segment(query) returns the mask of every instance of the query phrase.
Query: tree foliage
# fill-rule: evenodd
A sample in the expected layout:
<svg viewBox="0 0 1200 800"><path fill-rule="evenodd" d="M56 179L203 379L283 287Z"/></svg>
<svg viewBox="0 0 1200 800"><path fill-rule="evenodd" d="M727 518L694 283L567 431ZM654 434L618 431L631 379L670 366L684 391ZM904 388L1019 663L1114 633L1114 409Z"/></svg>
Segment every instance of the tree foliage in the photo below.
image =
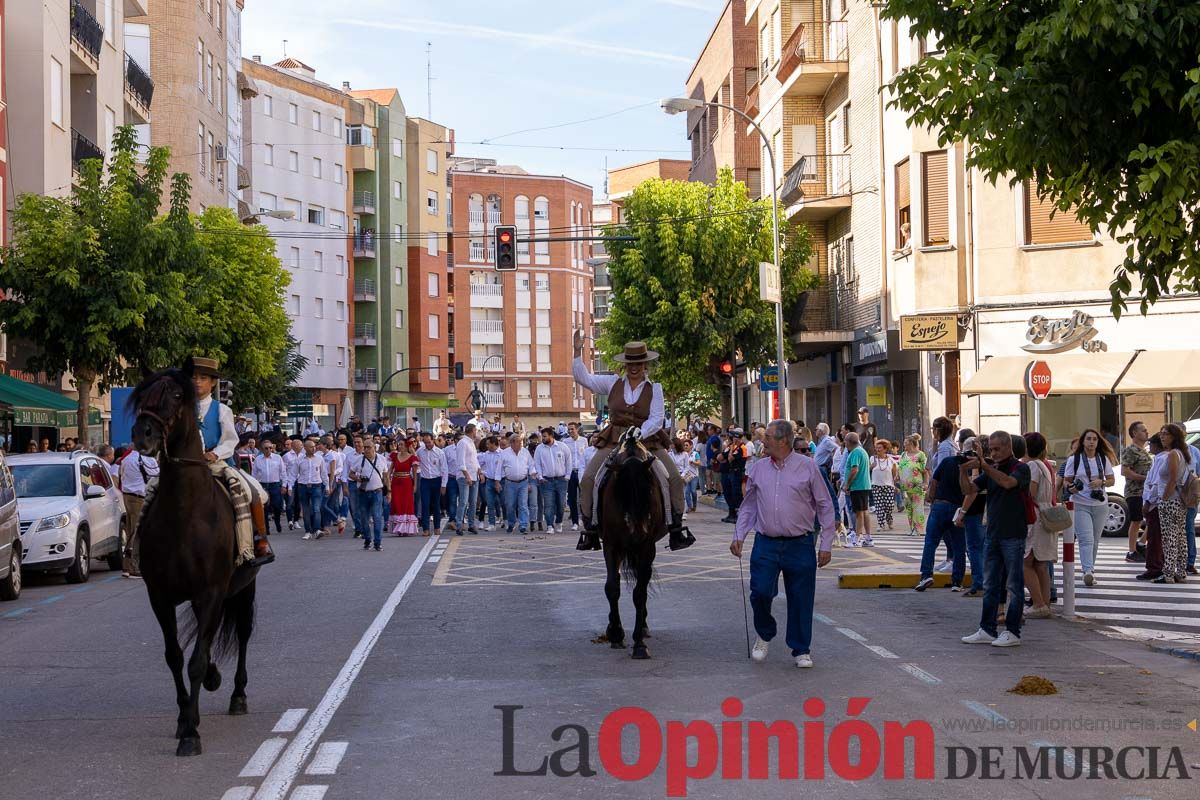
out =
<svg viewBox="0 0 1200 800"><path fill-rule="evenodd" d="M887 0L882 16L912 20L912 34L937 39L941 54L922 59L895 78L896 103L915 123L938 128L943 143L965 139L970 145L969 162L990 179L1036 180L1037 188L1063 213L1075 213L1094 228L1105 224L1127 248L1110 284L1114 313L1119 314L1129 297L1140 294L1142 313L1161 296L1177 289L1200 291L1200 31L1200 4L1187 0Z"/></svg>
<svg viewBox="0 0 1200 800"><path fill-rule="evenodd" d="M235 401L239 407L261 409L284 409L287 405L289 392L300 380L309 363L307 358L301 354L299 342L288 332L285 342L285 347L276 354L274 367L268 374L257 379L235 379L233 383Z"/></svg>
<svg viewBox="0 0 1200 800"><path fill-rule="evenodd" d="M693 388L684 393L675 403L675 413L678 418L686 418L690 420L707 420L717 414L721 407L721 396L719 388L716 384L706 383Z"/></svg>
<svg viewBox="0 0 1200 800"><path fill-rule="evenodd" d="M759 262L774 260L770 201L750 201L745 185L734 181L730 170L722 169L715 185L654 179L641 183L623 204L624 226L609 229L609 237L632 237L633 241L608 238L613 299L597 348L607 357L621 352L626 341L642 340L662 357L655 374L668 398L679 399L695 388L718 382L719 365L735 346L749 365L764 365L775 362L776 348L774 306L759 300ZM785 308L818 280L805 266L811 255L808 231L781 220L783 301Z"/></svg>

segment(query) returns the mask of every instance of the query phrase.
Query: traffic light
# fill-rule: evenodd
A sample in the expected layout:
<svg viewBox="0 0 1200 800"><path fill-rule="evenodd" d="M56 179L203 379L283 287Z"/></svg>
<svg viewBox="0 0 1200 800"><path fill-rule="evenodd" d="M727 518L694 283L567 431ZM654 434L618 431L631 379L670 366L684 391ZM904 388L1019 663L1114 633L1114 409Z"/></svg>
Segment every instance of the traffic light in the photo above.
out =
<svg viewBox="0 0 1200 800"><path fill-rule="evenodd" d="M516 246L517 226L497 225L494 229L496 248L496 260L495 267L497 271L513 271L517 270Z"/></svg>
<svg viewBox="0 0 1200 800"><path fill-rule="evenodd" d="M233 388L232 381L224 380L219 380L219 399L221 403L228 405L232 404L233 396Z"/></svg>
<svg viewBox="0 0 1200 800"><path fill-rule="evenodd" d="M455 380L463 380L464 376L464 363L460 361L456 361L454 364L454 376Z"/></svg>
<svg viewBox="0 0 1200 800"><path fill-rule="evenodd" d="M720 368L722 375L727 377L732 375L733 371L733 366L731 362L727 360L721 363Z"/></svg>

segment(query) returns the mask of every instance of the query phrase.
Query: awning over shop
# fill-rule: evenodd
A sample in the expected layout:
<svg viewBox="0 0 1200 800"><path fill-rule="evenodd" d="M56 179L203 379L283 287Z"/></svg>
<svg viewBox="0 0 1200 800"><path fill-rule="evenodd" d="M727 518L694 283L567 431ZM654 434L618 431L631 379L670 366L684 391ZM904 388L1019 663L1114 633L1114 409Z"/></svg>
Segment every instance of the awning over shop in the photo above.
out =
<svg viewBox="0 0 1200 800"><path fill-rule="evenodd" d="M11 406L14 426L29 426L67 428L77 426L77 402L60 394L8 375L0 375L0 403ZM92 407L89 411L89 424L99 424L101 417L99 410Z"/></svg>
<svg viewBox="0 0 1200 800"><path fill-rule="evenodd" d="M1137 354L1128 352L1120 353L1099 352L1095 353L1076 352L1056 355L998 356L987 360L962 388L963 394L1024 394L1024 377L1027 366L1034 361L1045 361L1051 367L1052 379L1051 395L1105 395L1114 393L1114 387ZM1146 391L1141 389L1119 389L1123 392Z"/></svg>
<svg viewBox="0 0 1200 800"><path fill-rule="evenodd" d="M386 397L381 404L385 407L447 409L459 407L460 403L456 398L450 397L445 398L435 397L422 397L404 394Z"/></svg>
<svg viewBox="0 0 1200 800"><path fill-rule="evenodd" d="M1200 391L1200 350L1139 351L1135 360L1117 384L1116 392L1124 394L1131 393L1154 392Z"/></svg>

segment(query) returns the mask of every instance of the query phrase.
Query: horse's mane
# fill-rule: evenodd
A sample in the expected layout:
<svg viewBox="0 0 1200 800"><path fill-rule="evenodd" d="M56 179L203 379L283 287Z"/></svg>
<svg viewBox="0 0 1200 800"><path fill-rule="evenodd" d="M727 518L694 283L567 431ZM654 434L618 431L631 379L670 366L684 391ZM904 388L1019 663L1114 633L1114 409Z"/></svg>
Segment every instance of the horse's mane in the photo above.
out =
<svg viewBox="0 0 1200 800"><path fill-rule="evenodd" d="M128 413L135 414L146 405L160 406L166 393L174 388L182 392L181 402L185 407L194 406L196 402L196 392L191 380L186 377L181 369L168 368L148 376L134 388L127 401L126 408ZM171 378L171 383L164 382L162 378Z"/></svg>

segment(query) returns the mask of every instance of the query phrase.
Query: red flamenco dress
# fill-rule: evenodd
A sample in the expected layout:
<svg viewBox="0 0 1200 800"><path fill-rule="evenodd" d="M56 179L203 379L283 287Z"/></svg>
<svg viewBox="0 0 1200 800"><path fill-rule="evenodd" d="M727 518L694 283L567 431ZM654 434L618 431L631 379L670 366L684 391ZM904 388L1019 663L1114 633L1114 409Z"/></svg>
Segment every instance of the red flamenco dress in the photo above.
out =
<svg viewBox="0 0 1200 800"><path fill-rule="evenodd" d="M414 498L414 483L411 473L419 461L414 454L403 457L396 453L391 453L389 457L392 469L389 526L388 529L391 534L399 536L415 536L418 532L418 522L415 515Z"/></svg>

